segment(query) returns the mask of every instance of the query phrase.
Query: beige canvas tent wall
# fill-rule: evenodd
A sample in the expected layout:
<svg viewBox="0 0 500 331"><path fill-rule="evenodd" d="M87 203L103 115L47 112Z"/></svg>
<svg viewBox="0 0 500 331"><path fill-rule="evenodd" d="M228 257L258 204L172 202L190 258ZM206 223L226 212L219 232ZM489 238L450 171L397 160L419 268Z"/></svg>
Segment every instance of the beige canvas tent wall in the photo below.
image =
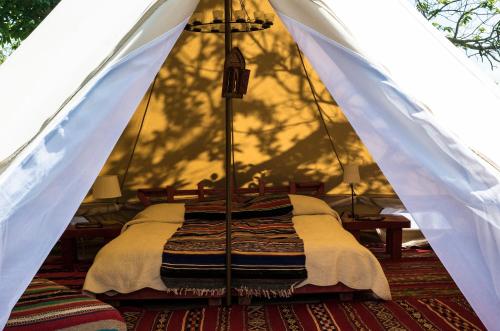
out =
<svg viewBox="0 0 500 331"><path fill-rule="evenodd" d="M326 182L329 193L351 193L348 185L342 183L342 173L321 123L311 90L305 76L295 42L277 16L274 27L266 31L234 35L234 44L241 49L246 58L248 67L252 71L248 95L242 100L235 100L235 160L237 164L237 185L246 185L264 174L267 181L276 184L287 181L290 176L298 180L318 180ZM174 185L185 188L194 188L199 181L209 181L222 187L224 178L223 164L224 156L224 107L221 91L224 39L222 34L205 34L184 32L162 67L155 85L139 141L124 186L124 196L132 198L138 188ZM393 194L392 188L308 62L306 66L321 101L321 107L332 120L327 123L336 145L342 162L358 162L363 180L357 191L366 194ZM109 158L101 173L123 176L146 108L147 94ZM274 12L268 1L245 1L250 16L257 9L266 12ZM220 8L220 0L200 1L197 11L210 15L213 9Z"/></svg>

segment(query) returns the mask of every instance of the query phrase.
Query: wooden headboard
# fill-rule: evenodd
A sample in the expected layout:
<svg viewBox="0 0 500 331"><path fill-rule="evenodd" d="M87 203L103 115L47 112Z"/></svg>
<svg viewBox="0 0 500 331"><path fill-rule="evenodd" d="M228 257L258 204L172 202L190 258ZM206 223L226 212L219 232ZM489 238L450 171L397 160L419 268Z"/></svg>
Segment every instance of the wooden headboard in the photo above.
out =
<svg viewBox="0 0 500 331"><path fill-rule="evenodd" d="M180 202L188 200L197 200L202 201L205 199L213 197L219 197L223 198L225 195L225 189L213 188L207 188L203 183L199 183L197 189L177 189L173 186L168 186L165 188L139 189L137 193L139 199L144 206L148 206L154 203L167 202ZM239 196L274 194L299 194L315 196L321 196L325 194L325 187L323 182L302 182L290 181L289 185L279 186L267 186L263 180L259 180L258 186L254 187L239 188L235 189L234 193L235 199Z"/></svg>

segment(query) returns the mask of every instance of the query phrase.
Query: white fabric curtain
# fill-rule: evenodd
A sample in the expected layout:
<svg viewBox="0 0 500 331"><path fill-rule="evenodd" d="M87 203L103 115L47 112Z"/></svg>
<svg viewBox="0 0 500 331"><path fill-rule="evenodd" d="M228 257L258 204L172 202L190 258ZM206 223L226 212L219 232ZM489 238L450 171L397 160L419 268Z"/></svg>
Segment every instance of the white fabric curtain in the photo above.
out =
<svg viewBox="0 0 500 331"><path fill-rule="evenodd" d="M180 23L185 17L190 16L198 0L137 0L133 1L111 0L104 1L98 0L75 1L63 0L38 27L0 67L0 122L2 126L0 152L0 172L5 168L8 158L30 141L33 137L80 87L85 84L87 79L104 67L110 61L118 58L169 30Z"/></svg>
<svg viewBox="0 0 500 331"><path fill-rule="evenodd" d="M498 313L500 309L500 185L500 174L495 167L500 159L498 149L491 146L499 140L498 125L500 98L493 84L483 79L481 74L458 52L410 7L403 1L389 0L382 3L371 1L354 2L345 0L318 1L270 0L274 7L374 158L452 276L487 328L498 329ZM305 3L316 8L305 12L300 8ZM393 39L395 33L406 39ZM368 14L360 14L359 7Z"/></svg>
<svg viewBox="0 0 500 331"><path fill-rule="evenodd" d="M115 50L120 53L99 70L60 111L56 112L57 104L53 105L52 110L44 111L49 117L43 127L34 138L26 136L30 141L15 158L11 159L0 176L0 330L4 326L14 305L64 230L88 191L112 149L174 44L182 31L198 1L171 1L176 4L183 3L172 15L172 8L167 1L126 40L122 47ZM164 13L167 8L176 25L167 26L157 20L169 21L157 13ZM24 109L23 114L37 113L37 107L30 107L31 111ZM79 78L84 79L91 70L90 66ZM184 17L176 16L184 11ZM30 133L38 131L36 127ZM48 82L54 77L47 77ZM31 106L37 104L30 101ZM149 41L143 36L149 36Z"/></svg>

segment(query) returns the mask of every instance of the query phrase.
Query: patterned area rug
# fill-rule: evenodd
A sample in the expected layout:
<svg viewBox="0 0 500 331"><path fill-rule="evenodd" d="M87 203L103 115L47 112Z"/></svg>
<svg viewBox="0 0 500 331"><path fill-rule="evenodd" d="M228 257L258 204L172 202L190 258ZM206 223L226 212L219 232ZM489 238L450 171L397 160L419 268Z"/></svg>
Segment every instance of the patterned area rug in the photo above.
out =
<svg viewBox="0 0 500 331"><path fill-rule="evenodd" d="M76 266L72 268L68 268L61 264L53 261L49 263L44 263L40 269L37 273L36 277L42 278L49 279L59 284L75 290L80 290L82 289L86 274L90 266L89 264L85 264L80 266Z"/></svg>
<svg viewBox="0 0 500 331"><path fill-rule="evenodd" d="M403 258L399 261L391 261L383 251L383 247L369 247L380 260L389 282L394 301L387 302L369 301L358 301L347 303L328 301L312 304L300 304L244 306L233 306L230 311L224 308L213 307L196 309L171 309L167 310L147 309L140 307L125 307L119 308L127 323L129 330L184 330L189 331L202 330L246 330L250 331L271 330L275 331L282 330L298 331L305 330L484 330L483 326L433 251L411 249L403 251ZM82 265L73 270L66 269L59 264L44 264L37 276L50 279L60 284L76 289L82 288L88 266Z"/></svg>
<svg viewBox="0 0 500 331"><path fill-rule="evenodd" d="M246 330L251 331L352 330L462 330L486 330L439 260L431 250L405 250L401 261L391 261L380 249L374 248L374 252L380 260L389 282L394 300L389 302L377 301L358 301L343 303L335 301L325 301L318 303L301 303L268 305L234 306L230 309L214 307L189 309L177 309L161 310L126 307L119 308L126 321L129 330L178 330L195 331L199 330L214 331Z"/></svg>
<svg viewBox="0 0 500 331"><path fill-rule="evenodd" d="M157 311L132 308L120 308L121 312L126 321L128 330L161 330L174 331L183 330L195 331L199 330L214 331L244 330L253 331L303 331L364 330L426 330L430 331L449 330L485 330L477 317L463 298L450 298L440 299L426 298L420 299L412 298L385 302L363 302L341 303L330 301L314 304L299 304L244 306L234 306L229 309L225 308L213 307L185 310L167 310Z"/></svg>
<svg viewBox="0 0 500 331"><path fill-rule="evenodd" d="M412 297L425 298L462 296L460 291L438 258L432 250L422 250L411 249L403 251L403 258L399 261L391 261L385 254L374 252L380 261L389 282L393 299Z"/></svg>

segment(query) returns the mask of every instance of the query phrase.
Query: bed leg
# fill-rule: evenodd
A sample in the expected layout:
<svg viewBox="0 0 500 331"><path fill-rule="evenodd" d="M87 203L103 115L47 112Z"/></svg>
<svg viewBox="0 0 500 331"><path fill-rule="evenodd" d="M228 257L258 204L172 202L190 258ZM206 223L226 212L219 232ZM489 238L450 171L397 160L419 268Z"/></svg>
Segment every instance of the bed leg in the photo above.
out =
<svg viewBox="0 0 500 331"><path fill-rule="evenodd" d="M241 296L243 297L238 297L238 304L241 305L250 305L251 303L251 297L249 296Z"/></svg>
<svg viewBox="0 0 500 331"><path fill-rule="evenodd" d="M105 302L107 303L113 307L117 308L121 306L121 302L117 300L109 300Z"/></svg>
<svg viewBox="0 0 500 331"><path fill-rule="evenodd" d="M209 298L208 301L208 305L211 306L221 306L222 304L222 299L220 298Z"/></svg>
<svg viewBox="0 0 500 331"><path fill-rule="evenodd" d="M340 301L344 302L353 301L354 296L352 292L347 292L343 293L339 293L339 297Z"/></svg>

